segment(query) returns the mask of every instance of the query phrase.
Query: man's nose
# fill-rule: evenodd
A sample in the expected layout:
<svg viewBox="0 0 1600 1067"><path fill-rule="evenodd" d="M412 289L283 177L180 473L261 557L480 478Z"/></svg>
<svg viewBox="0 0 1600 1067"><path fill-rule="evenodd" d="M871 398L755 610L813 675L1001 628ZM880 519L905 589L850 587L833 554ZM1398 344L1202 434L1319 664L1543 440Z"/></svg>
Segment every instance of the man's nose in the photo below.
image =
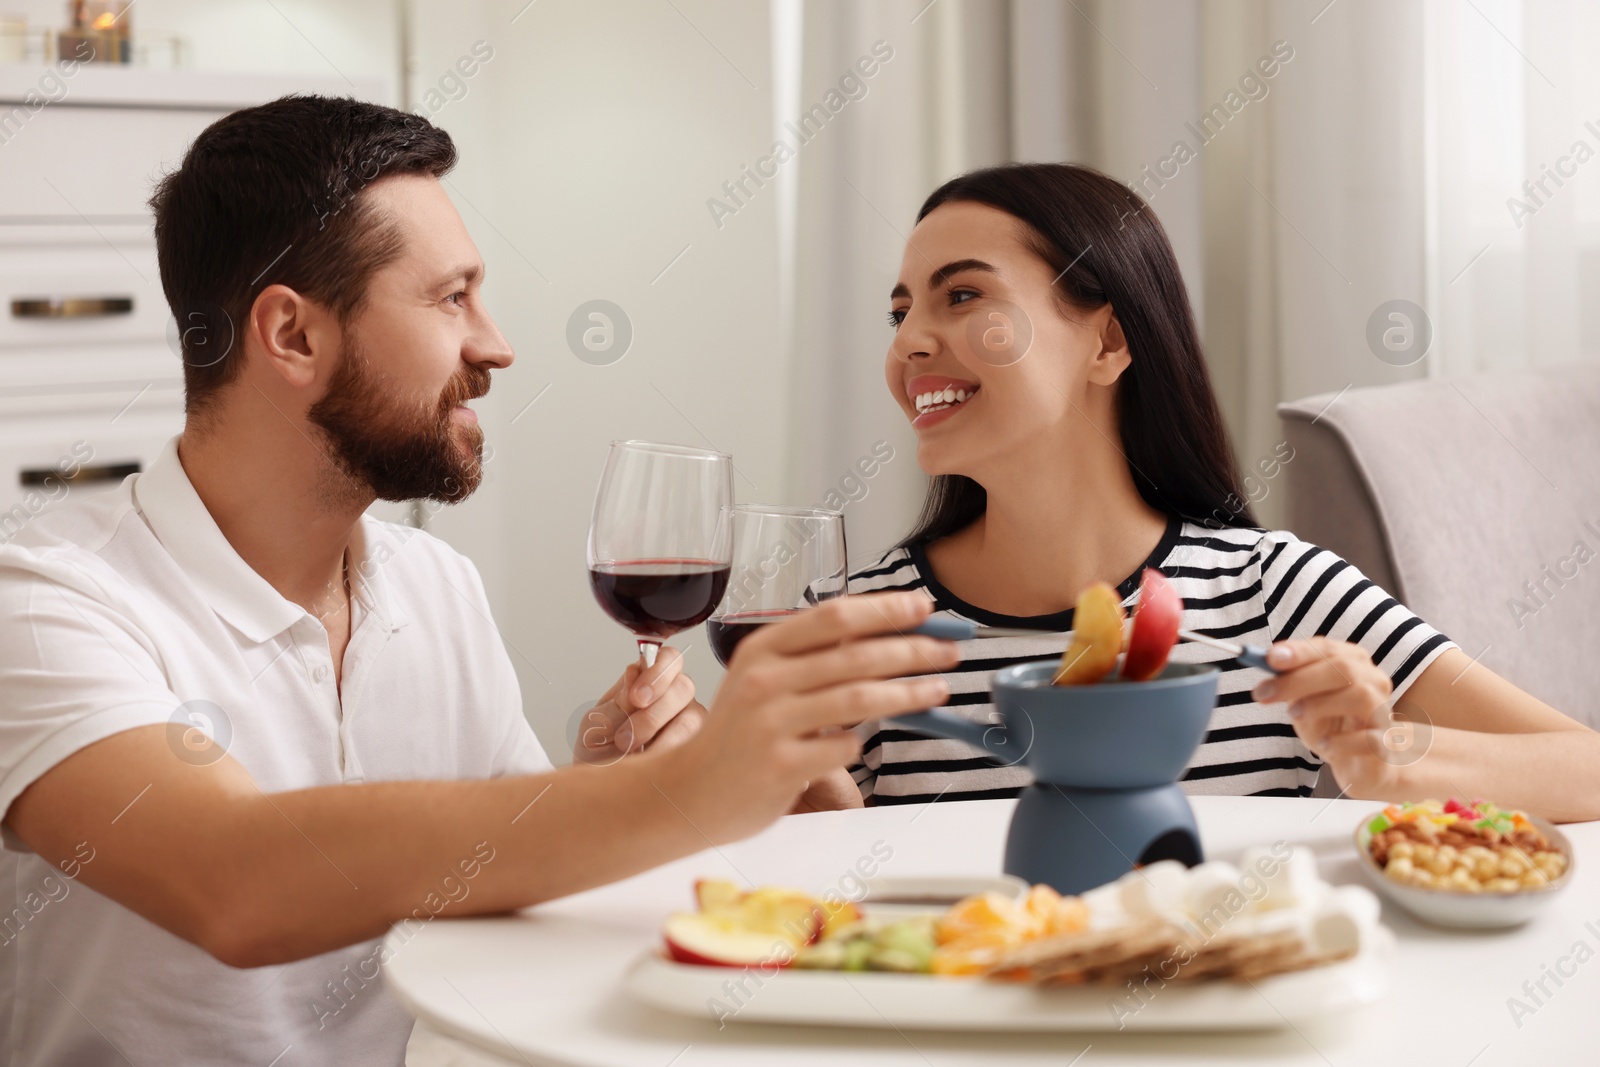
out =
<svg viewBox="0 0 1600 1067"><path fill-rule="evenodd" d="M462 357L469 362L500 370L511 365L515 358L514 350L492 319L485 312L481 321L472 332L463 347Z"/></svg>

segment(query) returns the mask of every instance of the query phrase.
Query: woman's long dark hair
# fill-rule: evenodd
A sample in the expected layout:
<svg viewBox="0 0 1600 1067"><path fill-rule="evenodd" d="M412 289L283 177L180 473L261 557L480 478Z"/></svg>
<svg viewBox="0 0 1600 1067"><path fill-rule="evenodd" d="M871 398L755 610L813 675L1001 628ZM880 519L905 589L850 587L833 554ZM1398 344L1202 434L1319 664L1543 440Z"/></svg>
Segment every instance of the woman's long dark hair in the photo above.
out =
<svg viewBox="0 0 1600 1067"><path fill-rule="evenodd" d="M957 177L935 190L920 207L917 222L948 201L970 201L997 208L1027 224L1031 247L1058 276L1056 286L1063 303L1086 312L1111 304L1128 344L1132 362L1115 385L1121 445L1140 495L1155 509L1210 526L1252 527L1257 524L1239 479L1235 455L1210 382L1180 270L1164 230L1145 202L1127 186L1090 168L1076 165L1031 163L986 168ZM958 474L933 477L918 522L901 545L938 540L967 526L986 511L986 491L976 481Z"/></svg>

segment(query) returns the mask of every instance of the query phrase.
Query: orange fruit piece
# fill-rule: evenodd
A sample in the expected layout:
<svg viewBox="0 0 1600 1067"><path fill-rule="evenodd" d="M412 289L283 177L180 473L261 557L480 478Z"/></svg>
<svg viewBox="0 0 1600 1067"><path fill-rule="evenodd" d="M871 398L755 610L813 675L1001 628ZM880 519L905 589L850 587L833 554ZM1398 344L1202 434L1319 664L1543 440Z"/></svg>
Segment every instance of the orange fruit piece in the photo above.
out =
<svg viewBox="0 0 1600 1067"><path fill-rule="evenodd" d="M986 937L1022 926L1025 920L1014 903L998 893L990 891L970 897L956 903L939 919L936 930L940 944L958 941L975 936Z"/></svg>
<svg viewBox="0 0 1600 1067"><path fill-rule="evenodd" d="M1088 926L1088 907L1078 897L1063 897L1050 886L1038 883L1032 887L1023 907L1037 924L1037 934L1041 936L1080 932Z"/></svg>
<svg viewBox="0 0 1600 1067"><path fill-rule="evenodd" d="M991 946L953 945L936 948L930 966L930 972L937 975L960 976L983 974L997 963L1008 946L1001 945Z"/></svg>

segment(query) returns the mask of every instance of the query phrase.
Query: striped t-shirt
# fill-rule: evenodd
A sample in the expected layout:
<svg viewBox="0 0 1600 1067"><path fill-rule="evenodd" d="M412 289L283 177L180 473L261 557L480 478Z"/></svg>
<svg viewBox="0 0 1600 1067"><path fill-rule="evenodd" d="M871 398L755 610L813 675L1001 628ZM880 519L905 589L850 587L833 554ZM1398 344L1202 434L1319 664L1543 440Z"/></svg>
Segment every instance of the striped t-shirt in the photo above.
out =
<svg viewBox="0 0 1600 1067"><path fill-rule="evenodd" d="M1173 518L1149 559L1117 587L1126 607L1133 602L1144 566L1156 567L1170 579L1184 602L1183 628L1241 644L1266 645L1275 640L1321 636L1358 643L1391 678L1397 698L1434 658L1455 645L1334 553L1302 541L1289 532L1237 528L1215 529ZM1310 795L1321 765L1295 734L1283 703L1257 704L1249 694L1267 673L1226 659L1225 654L1196 643L1180 643L1170 656L1175 663L1219 663L1218 700L1206 737L1181 782L1190 794ZM965 660L946 676L952 692L947 706L979 722L997 722L991 691L993 672L1018 662L1060 655L1068 644L1073 611L1021 618L987 611L962 601L937 582L921 545L894 549L849 579L849 593L924 588L935 601L939 615L956 616L984 625L1045 630L1038 638L983 638L961 644ZM1023 766L1003 766L961 741L933 738L870 721L857 728L864 738L863 758L851 771L869 803L886 804L1013 796L1033 779Z"/></svg>

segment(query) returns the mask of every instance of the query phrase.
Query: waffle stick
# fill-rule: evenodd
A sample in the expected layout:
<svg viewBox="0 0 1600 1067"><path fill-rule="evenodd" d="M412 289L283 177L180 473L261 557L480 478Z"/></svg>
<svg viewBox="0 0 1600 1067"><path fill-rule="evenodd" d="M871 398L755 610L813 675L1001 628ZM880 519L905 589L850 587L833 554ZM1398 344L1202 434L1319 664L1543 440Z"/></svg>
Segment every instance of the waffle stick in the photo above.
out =
<svg viewBox="0 0 1600 1067"><path fill-rule="evenodd" d="M1180 967L1174 981L1185 982L1213 978L1243 978L1275 973L1290 966L1298 959L1307 955L1303 941L1296 933L1288 931L1261 935L1240 935L1216 938L1197 947L1192 958Z"/></svg>
<svg viewBox="0 0 1600 1067"><path fill-rule="evenodd" d="M1292 931L1222 936L1203 941L1176 925L1163 922L1140 922L1039 939L1019 946L999 958L989 973L1018 975L1046 985L1082 984L1090 982L1116 984L1154 972L1166 981L1187 982L1209 979L1251 979L1307 968L1332 961L1311 955L1298 934Z"/></svg>
<svg viewBox="0 0 1600 1067"><path fill-rule="evenodd" d="M1159 958L1177 952L1185 936L1178 926L1162 922L1140 922L1043 938L1025 943L1004 954L990 972L1026 971L1034 980L1047 981L1058 979L1073 981L1083 980L1089 973L1116 967L1136 959Z"/></svg>

